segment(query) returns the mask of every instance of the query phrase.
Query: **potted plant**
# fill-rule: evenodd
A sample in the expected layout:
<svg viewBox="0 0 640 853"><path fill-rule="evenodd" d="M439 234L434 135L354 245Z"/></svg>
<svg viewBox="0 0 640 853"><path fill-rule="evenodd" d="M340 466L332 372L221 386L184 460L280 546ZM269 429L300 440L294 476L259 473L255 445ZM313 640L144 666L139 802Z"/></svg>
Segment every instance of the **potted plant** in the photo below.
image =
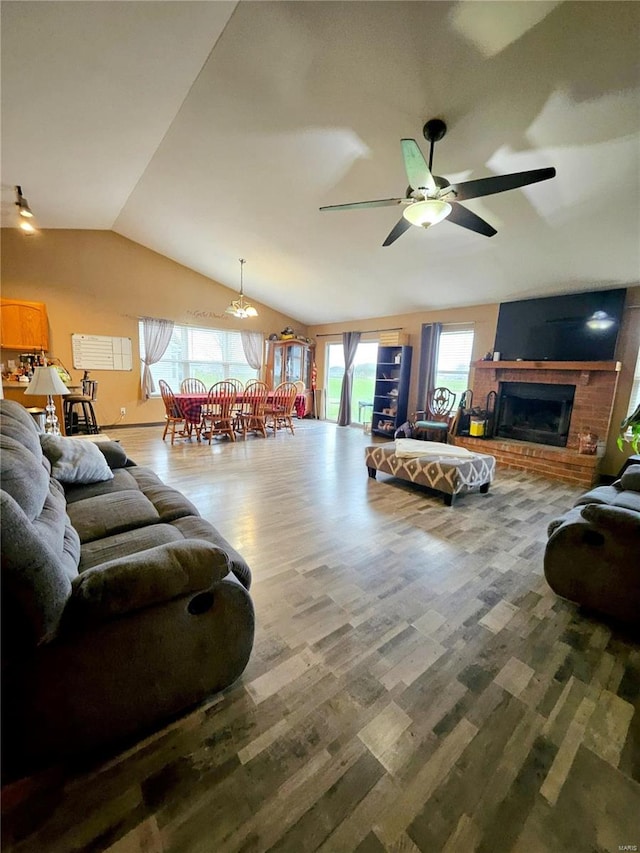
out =
<svg viewBox="0 0 640 853"><path fill-rule="evenodd" d="M626 418L622 421L617 439L618 448L622 451L624 443L630 443L634 453L638 453L640 448L640 405L638 405L634 411Z"/></svg>

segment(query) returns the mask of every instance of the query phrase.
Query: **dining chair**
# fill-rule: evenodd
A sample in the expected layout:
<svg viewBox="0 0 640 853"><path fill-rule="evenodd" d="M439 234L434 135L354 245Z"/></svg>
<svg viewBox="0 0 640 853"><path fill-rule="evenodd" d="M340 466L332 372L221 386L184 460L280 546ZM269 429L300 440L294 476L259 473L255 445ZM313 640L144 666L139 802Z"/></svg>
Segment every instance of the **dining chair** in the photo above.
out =
<svg viewBox="0 0 640 853"><path fill-rule="evenodd" d="M159 382L160 393L165 407L165 424L162 439L164 441L168 431L171 436L171 444L174 444L176 433L176 427L182 427L177 434L181 437L190 437L195 426L198 439L200 438L200 427L199 423L194 425L188 423L175 397L174 393L166 381L161 379Z"/></svg>
<svg viewBox="0 0 640 853"><path fill-rule="evenodd" d="M182 380L180 387L180 393L185 394L207 394L207 389L205 383L199 379L191 377L189 377Z"/></svg>
<svg viewBox="0 0 640 853"><path fill-rule="evenodd" d="M245 411L244 402L236 402L234 409L234 427L237 431L241 431L241 427L242 427L240 419L241 414ZM243 394L244 388L244 384L241 379L229 378L226 381L234 385L236 391L236 395L239 396Z"/></svg>
<svg viewBox="0 0 640 853"><path fill-rule="evenodd" d="M235 417L234 409L236 404L237 394L235 385L227 380L223 380L211 386L209 390L207 399L202 409L201 430L208 434L209 445L214 435L227 435L231 440L235 441L234 421Z"/></svg>
<svg viewBox="0 0 640 853"><path fill-rule="evenodd" d="M295 401L298 391L295 382L283 382L274 389L273 393L268 402L265 411L265 418L266 426L272 428L275 436L279 428L287 428L294 434L293 420L292 419L295 412Z"/></svg>
<svg viewBox="0 0 640 853"><path fill-rule="evenodd" d="M268 395L268 385L261 381L256 380L248 382L244 390L243 399L243 408L238 417L239 429L245 441L248 432L258 432L267 438L265 411Z"/></svg>
<svg viewBox="0 0 640 853"><path fill-rule="evenodd" d="M437 435L437 441L447 443L448 435L453 419L453 414L456 398L456 394L444 386L439 386L428 393L426 403L426 409L414 413L413 419L414 423L413 430L414 438L425 438L432 434Z"/></svg>

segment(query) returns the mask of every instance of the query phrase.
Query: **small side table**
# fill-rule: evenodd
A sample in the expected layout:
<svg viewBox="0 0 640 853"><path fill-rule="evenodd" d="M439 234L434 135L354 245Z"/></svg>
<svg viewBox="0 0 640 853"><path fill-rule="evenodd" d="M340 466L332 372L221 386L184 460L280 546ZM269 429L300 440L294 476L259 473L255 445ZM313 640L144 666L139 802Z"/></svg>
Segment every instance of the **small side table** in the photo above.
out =
<svg viewBox="0 0 640 853"><path fill-rule="evenodd" d="M359 412L358 417L359 423L365 426L367 422L363 420L363 410L365 411L365 415L367 415L368 410L373 410L373 402L361 401L358 402Z"/></svg>

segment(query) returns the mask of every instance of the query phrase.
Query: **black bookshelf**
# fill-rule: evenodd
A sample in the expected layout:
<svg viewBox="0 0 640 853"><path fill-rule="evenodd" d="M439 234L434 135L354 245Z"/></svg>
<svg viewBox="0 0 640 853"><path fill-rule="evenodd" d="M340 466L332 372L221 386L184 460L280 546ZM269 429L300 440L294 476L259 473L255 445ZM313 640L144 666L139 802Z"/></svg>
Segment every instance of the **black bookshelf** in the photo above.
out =
<svg viewBox="0 0 640 853"><path fill-rule="evenodd" d="M378 351L372 417L372 434L393 439L395 431L407 418L412 351L412 346L379 346Z"/></svg>

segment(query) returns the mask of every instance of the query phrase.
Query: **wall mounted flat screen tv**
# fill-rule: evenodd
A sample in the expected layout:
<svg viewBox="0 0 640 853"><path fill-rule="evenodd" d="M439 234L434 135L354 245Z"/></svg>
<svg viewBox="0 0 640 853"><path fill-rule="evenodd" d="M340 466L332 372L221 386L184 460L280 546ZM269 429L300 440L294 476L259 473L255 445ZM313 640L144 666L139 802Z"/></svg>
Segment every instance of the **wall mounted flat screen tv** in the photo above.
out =
<svg viewBox="0 0 640 853"><path fill-rule="evenodd" d="M615 289L509 302L500 305L494 350L500 353L500 360L599 361L614 360L616 343L622 318L626 289ZM605 318L597 315L602 322L594 324L588 322L598 312L604 312Z"/></svg>

